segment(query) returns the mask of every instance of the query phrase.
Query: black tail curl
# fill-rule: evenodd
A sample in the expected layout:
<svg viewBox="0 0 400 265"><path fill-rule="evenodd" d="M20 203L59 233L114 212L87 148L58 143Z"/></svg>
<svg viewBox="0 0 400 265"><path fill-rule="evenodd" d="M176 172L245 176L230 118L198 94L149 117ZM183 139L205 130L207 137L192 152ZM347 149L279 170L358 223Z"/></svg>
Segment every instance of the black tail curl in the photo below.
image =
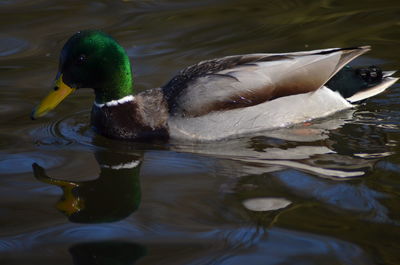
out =
<svg viewBox="0 0 400 265"><path fill-rule="evenodd" d="M348 65L347 65L329 80L326 84L327 87L334 91L338 91L345 99L352 96L358 92L369 88L381 82L384 78L382 70L376 66L372 66L361 68L354 68Z"/></svg>
<svg viewBox="0 0 400 265"><path fill-rule="evenodd" d="M360 76L367 84L372 85L382 81L383 77L383 73L381 69L376 66L370 66L367 68L362 68L356 69L356 74Z"/></svg>

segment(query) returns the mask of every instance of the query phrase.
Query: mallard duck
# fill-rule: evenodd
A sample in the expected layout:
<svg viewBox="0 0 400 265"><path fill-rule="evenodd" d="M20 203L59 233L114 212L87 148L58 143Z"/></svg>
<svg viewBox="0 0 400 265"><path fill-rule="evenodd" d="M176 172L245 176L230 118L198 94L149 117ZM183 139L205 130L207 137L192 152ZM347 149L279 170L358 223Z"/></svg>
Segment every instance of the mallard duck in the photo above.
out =
<svg viewBox="0 0 400 265"><path fill-rule="evenodd" d="M370 50L369 46L349 48L335 48L289 53L264 53L230 56L200 62L181 71L163 86L135 94L130 61L124 49L110 36L99 30L86 30L74 34L62 48L58 72L53 90L33 111L31 117L35 119L44 115L58 105L64 98L77 89L84 88L94 88L95 98L91 114L91 123L94 130L104 136L117 139L138 140L153 138L182 138L204 140L213 140L287 126L330 115L344 109L352 108L354 103L382 92L398 80L390 76L395 72L383 72L376 67L361 69L354 69L347 65L350 61Z"/></svg>

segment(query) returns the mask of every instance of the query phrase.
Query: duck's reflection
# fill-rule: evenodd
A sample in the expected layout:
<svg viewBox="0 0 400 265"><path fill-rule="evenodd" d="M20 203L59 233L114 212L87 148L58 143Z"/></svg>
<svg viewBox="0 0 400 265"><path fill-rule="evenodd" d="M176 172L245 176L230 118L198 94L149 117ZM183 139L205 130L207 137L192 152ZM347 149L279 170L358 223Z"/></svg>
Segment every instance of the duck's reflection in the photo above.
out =
<svg viewBox="0 0 400 265"><path fill-rule="evenodd" d="M62 196L56 205L57 209L64 213L72 222L87 223L113 222L123 219L128 216L138 208L141 200L141 194L139 174L142 156L129 154L120 154L115 152L105 151L99 151L94 154L100 167L100 174L97 179L88 181L74 181L62 180L50 177L46 173L44 169L37 164L33 164L33 170L35 178L42 182L60 187L64 191Z"/></svg>
<svg viewBox="0 0 400 265"><path fill-rule="evenodd" d="M74 265L110 264L129 265L135 264L137 260L146 255L146 247L135 243L114 241L104 241L102 242L98 242L82 243L76 244L70 247L69 250L73 258Z"/></svg>
<svg viewBox="0 0 400 265"><path fill-rule="evenodd" d="M260 174L273 171L279 171L286 167L309 173L326 178L341 179L361 177L371 168L377 160L391 154L386 145L381 143L375 143L376 137L369 137L365 135L357 135L357 139L351 139L351 132L347 133L343 127L354 116L354 109L342 112L337 113L334 119L325 119L278 130L266 131L250 138L240 138L222 142L204 143L182 143L178 141L172 144L172 149L177 151L195 153L225 159L232 161L231 165L226 166L226 170L235 167L231 174L238 176L250 174ZM346 145L346 141L351 143L356 141L352 149ZM245 173L241 173L244 167L246 167ZM239 169L237 161L241 164ZM374 133L380 136L379 132Z"/></svg>

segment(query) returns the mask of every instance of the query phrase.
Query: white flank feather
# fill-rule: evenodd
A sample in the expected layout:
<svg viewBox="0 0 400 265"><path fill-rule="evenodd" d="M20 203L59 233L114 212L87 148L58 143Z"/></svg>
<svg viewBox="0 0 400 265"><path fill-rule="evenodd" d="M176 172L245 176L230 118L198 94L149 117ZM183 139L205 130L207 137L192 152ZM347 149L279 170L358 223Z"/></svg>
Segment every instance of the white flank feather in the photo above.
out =
<svg viewBox="0 0 400 265"><path fill-rule="evenodd" d="M187 118L181 117L172 117L168 120L168 124L170 131L170 136L174 138L181 138L203 140L214 140L251 133L259 131L274 129L291 125L330 115L338 111L354 107L338 93L333 91L326 87L322 87L316 91L307 93L283 97L250 107L230 110L212 112L207 115Z"/></svg>

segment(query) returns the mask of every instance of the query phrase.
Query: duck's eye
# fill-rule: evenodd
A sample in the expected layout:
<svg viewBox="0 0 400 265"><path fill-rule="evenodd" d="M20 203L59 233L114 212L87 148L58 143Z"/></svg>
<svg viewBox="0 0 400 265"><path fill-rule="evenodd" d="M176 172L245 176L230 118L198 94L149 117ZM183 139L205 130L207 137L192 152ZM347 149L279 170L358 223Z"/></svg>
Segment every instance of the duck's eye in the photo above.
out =
<svg viewBox="0 0 400 265"><path fill-rule="evenodd" d="M76 60L76 64L80 65L84 64L87 60L87 56L85 54L81 54L81 56L80 54Z"/></svg>

